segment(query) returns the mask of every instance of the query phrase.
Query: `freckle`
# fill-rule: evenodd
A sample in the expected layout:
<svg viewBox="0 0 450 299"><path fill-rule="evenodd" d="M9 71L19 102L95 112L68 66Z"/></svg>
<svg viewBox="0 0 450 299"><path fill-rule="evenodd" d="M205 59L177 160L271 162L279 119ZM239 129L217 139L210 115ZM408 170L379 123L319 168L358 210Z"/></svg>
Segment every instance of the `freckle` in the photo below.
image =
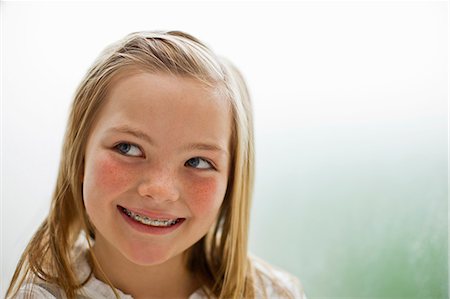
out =
<svg viewBox="0 0 450 299"><path fill-rule="evenodd" d="M197 201L202 201L209 200L214 193L217 192L217 182L213 179L202 179L202 180L198 182L193 184L191 188L191 192L195 193L195 199L197 199Z"/></svg>
<svg viewBox="0 0 450 299"><path fill-rule="evenodd" d="M97 182L99 184L105 188L112 189L116 189L120 188L129 181L129 174L123 168L119 163L110 157L103 157L98 161L96 170Z"/></svg>

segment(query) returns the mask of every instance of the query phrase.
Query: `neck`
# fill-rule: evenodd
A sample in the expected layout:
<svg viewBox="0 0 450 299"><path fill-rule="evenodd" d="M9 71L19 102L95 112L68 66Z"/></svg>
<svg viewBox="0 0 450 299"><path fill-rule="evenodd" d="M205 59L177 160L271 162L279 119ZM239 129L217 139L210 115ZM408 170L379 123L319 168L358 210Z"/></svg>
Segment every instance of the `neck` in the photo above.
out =
<svg viewBox="0 0 450 299"><path fill-rule="evenodd" d="M187 298L200 287L199 283L195 280L193 274L188 271L185 264L183 255L179 255L161 264L149 266L143 266L132 263L119 252L114 249L107 249L96 242L93 248L97 260L101 267L101 271L98 267L93 267L95 277L106 283L109 280L114 287L127 294L132 295L134 299L147 298L163 299L170 298Z"/></svg>

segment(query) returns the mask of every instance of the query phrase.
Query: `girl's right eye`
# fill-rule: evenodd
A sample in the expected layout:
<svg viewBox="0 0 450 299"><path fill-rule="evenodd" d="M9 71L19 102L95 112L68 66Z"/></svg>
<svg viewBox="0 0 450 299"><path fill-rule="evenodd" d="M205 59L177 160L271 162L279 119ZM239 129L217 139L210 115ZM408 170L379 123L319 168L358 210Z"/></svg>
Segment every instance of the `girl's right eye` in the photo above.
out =
<svg viewBox="0 0 450 299"><path fill-rule="evenodd" d="M139 157L143 156L143 154L141 150L140 150L138 146L128 143L119 143L114 147L120 154L128 156Z"/></svg>

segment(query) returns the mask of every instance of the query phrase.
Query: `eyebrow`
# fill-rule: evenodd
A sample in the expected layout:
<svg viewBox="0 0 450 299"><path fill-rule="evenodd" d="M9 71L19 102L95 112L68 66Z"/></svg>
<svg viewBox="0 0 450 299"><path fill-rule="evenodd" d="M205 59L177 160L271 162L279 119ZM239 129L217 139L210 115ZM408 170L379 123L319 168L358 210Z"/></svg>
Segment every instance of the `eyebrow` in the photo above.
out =
<svg viewBox="0 0 450 299"><path fill-rule="evenodd" d="M217 145L205 143L191 143L184 147L185 150L205 150L210 151L221 152L227 155L229 154L228 151Z"/></svg>
<svg viewBox="0 0 450 299"><path fill-rule="evenodd" d="M132 128L126 125L118 127L114 127L108 130L108 132L110 131L115 132L129 134L134 136L145 141L150 144L154 145L154 143L152 139L144 132L138 129Z"/></svg>
<svg viewBox="0 0 450 299"><path fill-rule="evenodd" d="M108 130L109 131L128 134L135 136L135 137L143 140L152 145L155 145L155 142L144 132L138 129L134 128L124 125L125 126L114 127ZM204 143L189 143L181 149L186 150L205 150L209 151L222 152L227 155L229 154L228 151L219 146L214 144Z"/></svg>

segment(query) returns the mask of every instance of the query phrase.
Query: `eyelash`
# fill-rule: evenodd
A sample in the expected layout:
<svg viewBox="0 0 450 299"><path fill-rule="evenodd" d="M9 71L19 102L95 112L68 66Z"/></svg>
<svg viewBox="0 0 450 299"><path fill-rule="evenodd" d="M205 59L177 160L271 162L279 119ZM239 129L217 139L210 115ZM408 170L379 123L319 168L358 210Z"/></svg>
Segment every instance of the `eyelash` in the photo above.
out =
<svg viewBox="0 0 450 299"><path fill-rule="evenodd" d="M204 170L217 170L213 164L212 162L211 162L207 159L200 157L195 157L188 159L185 164L185 166L187 166L191 167L195 169ZM209 168L198 168L187 165L189 161L194 160L192 159L197 159L201 160L205 162L209 165Z"/></svg>
<svg viewBox="0 0 450 299"><path fill-rule="evenodd" d="M140 148L140 147L134 144L126 142L120 142L114 146L114 149L121 154L125 156L135 157L139 157L143 156L143 152ZM140 156L136 155L130 155L127 153L123 152L119 147L123 145L126 145L130 147L134 147L139 150L141 154Z"/></svg>
<svg viewBox="0 0 450 299"><path fill-rule="evenodd" d="M126 142L120 142L114 146L114 149L120 154L125 156L134 157L144 157L143 152L140 148L140 147L134 144ZM217 170L217 169L211 161L202 157L192 157L186 161L184 165L195 169L204 170ZM190 161L194 159L199 159L202 161L206 162L209 166L211 168L198 168L190 166L188 164L189 160ZM124 145L131 147L129 148L134 147L140 151L141 155L130 155L122 151L120 147Z"/></svg>

